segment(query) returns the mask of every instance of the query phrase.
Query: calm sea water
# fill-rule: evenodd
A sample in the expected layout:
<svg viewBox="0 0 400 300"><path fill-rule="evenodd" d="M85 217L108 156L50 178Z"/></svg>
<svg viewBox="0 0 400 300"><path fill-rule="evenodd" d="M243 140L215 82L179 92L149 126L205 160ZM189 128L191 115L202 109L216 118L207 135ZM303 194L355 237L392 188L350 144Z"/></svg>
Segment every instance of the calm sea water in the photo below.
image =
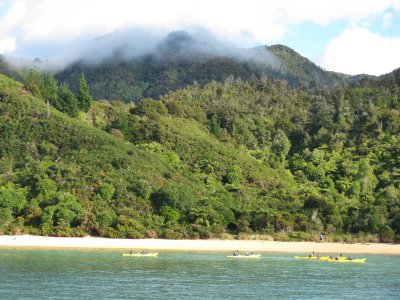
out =
<svg viewBox="0 0 400 300"><path fill-rule="evenodd" d="M63 250L0 249L0 299L247 299L400 299L400 256L362 256L368 259L365 264L350 264L295 260L293 255L273 254L263 253L260 260L243 260L226 258L227 253L204 253L160 252L159 258L144 258L122 257L118 251Z"/></svg>

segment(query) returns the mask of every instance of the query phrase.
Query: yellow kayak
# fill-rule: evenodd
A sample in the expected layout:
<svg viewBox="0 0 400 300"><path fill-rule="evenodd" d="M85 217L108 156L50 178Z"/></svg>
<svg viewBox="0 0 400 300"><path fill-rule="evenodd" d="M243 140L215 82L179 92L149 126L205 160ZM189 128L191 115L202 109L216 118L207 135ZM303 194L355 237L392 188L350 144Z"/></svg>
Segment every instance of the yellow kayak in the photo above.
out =
<svg viewBox="0 0 400 300"><path fill-rule="evenodd" d="M243 258L247 259L256 258L260 258L261 256L261 254L253 254L249 255L229 255L226 257L231 258Z"/></svg>
<svg viewBox="0 0 400 300"><path fill-rule="evenodd" d="M346 262L361 263L365 263L366 259L361 258L349 259L347 257L343 256L337 258L331 258L328 256L320 256L319 258L315 256L310 256L312 257L306 256L295 256L296 259L313 260L317 260L333 262L341 262L348 263Z"/></svg>
<svg viewBox="0 0 400 300"><path fill-rule="evenodd" d="M316 256L295 256L296 259L313 260L322 260L326 261L332 259L328 256L320 256L319 258ZM338 256L338 260L346 260L347 258L343 256L339 257Z"/></svg>
<svg viewBox="0 0 400 300"><path fill-rule="evenodd" d="M123 253L122 256L139 257L158 257L158 253Z"/></svg>
<svg viewBox="0 0 400 300"><path fill-rule="evenodd" d="M332 262L349 263L365 263L366 261L366 259L364 258L358 258L354 259L338 259L340 260L333 259L329 259L326 261Z"/></svg>

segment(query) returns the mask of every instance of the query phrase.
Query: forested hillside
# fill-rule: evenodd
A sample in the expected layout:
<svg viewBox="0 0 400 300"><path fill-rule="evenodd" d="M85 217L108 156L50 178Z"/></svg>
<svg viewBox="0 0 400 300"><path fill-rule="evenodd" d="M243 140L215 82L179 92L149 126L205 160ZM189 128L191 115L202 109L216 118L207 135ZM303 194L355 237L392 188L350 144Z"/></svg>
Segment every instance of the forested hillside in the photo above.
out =
<svg viewBox="0 0 400 300"><path fill-rule="evenodd" d="M205 44L204 41L198 41L185 32L180 31L172 33L152 52L129 59L122 59L117 55L98 63L78 62L55 75L60 82L67 81L73 90L80 75L84 73L91 88L92 94L95 99L116 99L128 102L136 101L144 97L151 97L156 98L170 91L185 87L196 82L202 86L213 81L223 82L229 78L239 78L243 80L260 79L266 76L276 78L283 79L293 86L316 87L333 87L343 84L349 76L333 72L324 71L309 60L288 47L281 45L268 46L246 49L227 48L221 46L214 49L212 45Z"/></svg>
<svg viewBox="0 0 400 300"><path fill-rule="evenodd" d="M78 236L87 234L114 237L136 238L141 237L193 238L221 237L228 233L242 237L257 233L271 236L276 239L313 239L322 231L332 240L400 241L400 106L397 86L344 87L333 89L291 87L286 81L265 77L236 80L232 77L223 83L193 84L155 99L145 98L134 104L104 100L92 103L88 109L78 109L72 118L46 106L44 91L47 85L37 85L36 97L25 90L35 91L35 85L25 87L1 75L0 80L0 194L1 233L20 232L48 235ZM58 92L57 102L64 93Z"/></svg>
<svg viewBox="0 0 400 300"><path fill-rule="evenodd" d="M166 109L149 117L130 113L129 108L116 103L112 106L102 102L96 103L87 114L81 113L81 117L93 126L86 125L80 120L72 119L52 109L48 113L45 103L26 92L21 85L1 76L0 126L1 172L0 203L2 220L1 229L2 233L17 231L47 235L84 235L88 234L117 237L206 237L213 233L220 234L228 226L236 228L238 222L235 214L249 205L246 200L259 191L259 186L263 186L266 194L274 193L284 188L286 194L292 194L291 175L271 169L250 156L242 149L236 149L233 145L221 143L200 123L194 120L168 117ZM180 151L173 151L158 141L167 126L171 126L170 136L175 147L181 147ZM235 174L239 171L243 179L252 180L251 184L246 184L238 197L232 192L238 184ZM209 173L214 161L218 165L217 174ZM124 128L117 129L127 122L131 126L128 133ZM196 149L193 153L183 150ZM187 157L178 154L187 152ZM111 134L101 131L107 129Z"/></svg>

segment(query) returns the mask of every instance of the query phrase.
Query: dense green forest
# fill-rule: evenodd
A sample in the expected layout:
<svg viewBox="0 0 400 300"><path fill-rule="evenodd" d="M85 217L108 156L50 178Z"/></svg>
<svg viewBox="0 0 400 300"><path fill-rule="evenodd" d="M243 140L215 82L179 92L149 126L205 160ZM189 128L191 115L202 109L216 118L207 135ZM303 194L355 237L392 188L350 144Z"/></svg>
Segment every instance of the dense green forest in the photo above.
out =
<svg viewBox="0 0 400 300"><path fill-rule="evenodd" d="M266 77L247 80L230 78L221 83L213 81L203 86L196 83L156 99L144 98L136 103L125 104L120 101L91 101L85 77L80 76L75 94L66 84L60 84L51 76L31 69L24 77L22 85L0 74L0 232L66 236L96 235L110 237L126 237L203 238L218 237L261 238L314 240L320 232L325 232L330 240L400 241L400 107L398 85L352 86L330 89L291 87L286 81Z"/></svg>
<svg viewBox="0 0 400 300"><path fill-rule="evenodd" d="M75 63L55 75L60 82L68 82L70 86L74 90L81 74L84 73L90 86L93 97L98 100L103 99L121 100L125 102L131 102L147 97L157 98L167 93L196 83L203 86L213 81L222 82L231 77L238 78L247 81L255 78L260 79L266 76L286 80L291 86L302 87L335 87L344 83L350 76L333 72L325 71L306 58L300 55L290 48L283 45L264 46L247 49L226 48L218 50L209 45L197 40L184 31L177 31L168 35L165 40L152 52L129 59L121 59L117 54L101 62L94 63L83 60Z"/></svg>

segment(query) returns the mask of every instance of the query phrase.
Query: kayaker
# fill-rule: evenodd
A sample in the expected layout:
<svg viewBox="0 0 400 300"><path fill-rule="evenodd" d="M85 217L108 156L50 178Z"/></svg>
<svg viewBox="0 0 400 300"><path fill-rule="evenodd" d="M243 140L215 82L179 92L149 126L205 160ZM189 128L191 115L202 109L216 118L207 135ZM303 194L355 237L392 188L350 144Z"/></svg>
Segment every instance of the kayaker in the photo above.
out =
<svg viewBox="0 0 400 300"><path fill-rule="evenodd" d="M237 250L233 252L233 256L238 256L239 255L239 251Z"/></svg>
<svg viewBox="0 0 400 300"><path fill-rule="evenodd" d="M131 256L133 254L133 250L131 250L130 252Z"/></svg>
<svg viewBox="0 0 400 300"><path fill-rule="evenodd" d="M147 254L147 253L144 249L141 254L143 255Z"/></svg>

